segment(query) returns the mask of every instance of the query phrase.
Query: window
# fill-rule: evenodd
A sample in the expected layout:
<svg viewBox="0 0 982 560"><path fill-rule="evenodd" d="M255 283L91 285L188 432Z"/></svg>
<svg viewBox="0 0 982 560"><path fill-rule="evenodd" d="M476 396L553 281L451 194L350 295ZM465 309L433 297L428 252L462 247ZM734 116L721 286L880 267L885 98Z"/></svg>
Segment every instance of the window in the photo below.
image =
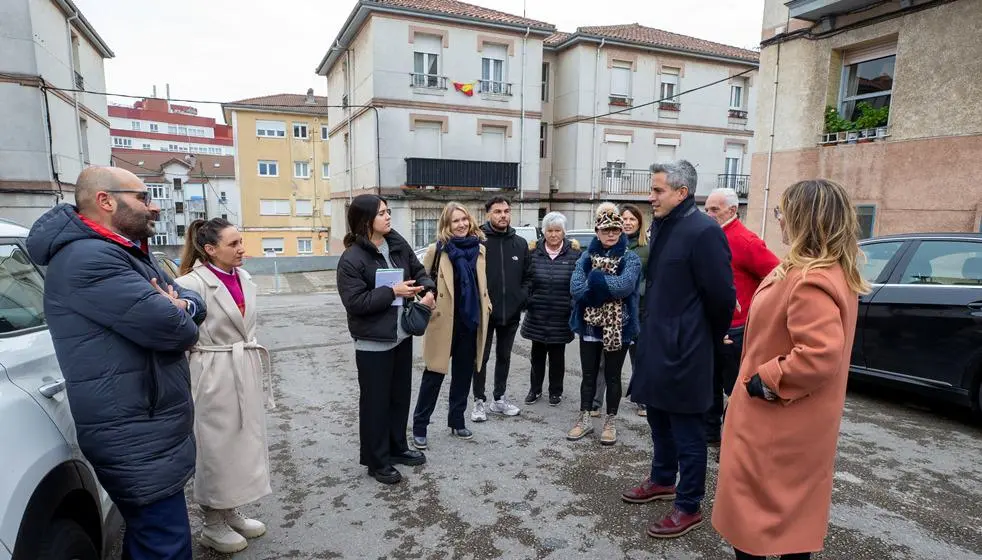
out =
<svg viewBox="0 0 982 560"><path fill-rule="evenodd" d="M629 145L629 141L606 141L606 178L621 178L623 169L626 167L626 161ZM624 140L629 140L625 137Z"/></svg>
<svg viewBox="0 0 982 560"><path fill-rule="evenodd" d="M261 238L262 249L264 254L268 253L281 254L284 252L284 238Z"/></svg>
<svg viewBox="0 0 982 560"><path fill-rule="evenodd" d="M150 244L156 246L163 246L168 244L168 237L167 233L161 233L153 236L150 240Z"/></svg>
<svg viewBox="0 0 982 560"><path fill-rule="evenodd" d="M743 108L743 85L731 85L730 100L729 109L740 110Z"/></svg>
<svg viewBox="0 0 982 560"><path fill-rule="evenodd" d="M159 132L159 125L156 123L151 123L150 122L149 127L150 132L155 132L153 133Z"/></svg>
<svg viewBox="0 0 982 560"><path fill-rule="evenodd" d="M133 143L131 138L113 137L113 146L115 147L128 148L132 148Z"/></svg>
<svg viewBox="0 0 982 560"><path fill-rule="evenodd" d="M305 161L295 161L294 164L294 178L309 178L310 174L309 163Z"/></svg>
<svg viewBox="0 0 982 560"><path fill-rule="evenodd" d="M965 285L982 286L982 243L968 241L924 240L917 248L901 278L900 284Z"/></svg>
<svg viewBox="0 0 982 560"><path fill-rule="evenodd" d="M184 225L177 225L176 228L176 235L179 237L184 237L186 232L186 226Z"/></svg>
<svg viewBox="0 0 982 560"><path fill-rule="evenodd" d="M329 133L328 126L326 125L322 125L320 131L321 129L321 140L324 141L328 141L329 137Z"/></svg>
<svg viewBox="0 0 982 560"><path fill-rule="evenodd" d="M152 199L155 200L161 200L166 198L166 187L162 184L157 184L147 183L146 185Z"/></svg>
<svg viewBox="0 0 982 560"><path fill-rule="evenodd" d="M0 248L0 334L4 334L42 326L46 324L44 311L43 290L44 280L27 255L17 244L2 244Z"/></svg>
<svg viewBox="0 0 982 560"><path fill-rule="evenodd" d="M442 37L438 36L422 34L416 34L414 38L414 51L413 87L420 87L436 88L441 86L439 62L439 56L442 50Z"/></svg>
<svg viewBox="0 0 982 560"><path fill-rule="evenodd" d="M484 56L482 59L482 68L481 93L503 94L510 93L504 82L504 64L507 54L507 46L501 45L485 44L483 48Z"/></svg>
<svg viewBox="0 0 982 560"><path fill-rule="evenodd" d="M287 199L260 199L260 215L279 215L290 216L290 201Z"/></svg>
<svg viewBox="0 0 982 560"><path fill-rule="evenodd" d="M442 123L430 121L417 121L414 127L411 152L413 157L438 159L442 157Z"/></svg>
<svg viewBox="0 0 982 560"><path fill-rule="evenodd" d="M184 210L184 205L183 201L175 201L175 213L178 214L183 214ZM181 235L183 234L178 234Z"/></svg>
<svg viewBox="0 0 982 560"><path fill-rule="evenodd" d="M549 79L550 63L543 63L542 68L541 101L545 102L549 102Z"/></svg>
<svg viewBox="0 0 982 560"><path fill-rule="evenodd" d="M670 163L676 161L676 153L677 145L669 143L664 143L660 142L656 144L655 163Z"/></svg>
<svg viewBox="0 0 982 560"><path fill-rule="evenodd" d="M141 129L141 123L138 121L131 121L131 129L135 131L140 131Z"/></svg>
<svg viewBox="0 0 982 560"><path fill-rule="evenodd" d="M414 247L420 247L427 246L436 239L438 219L416 219L413 224L414 238Z"/></svg>
<svg viewBox="0 0 982 560"><path fill-rule="evenodd" d="M224 220L228 220L228 214L222 214L221 217Z"/></svg>
<svg viewBox="0 0 982 560"><path fill-rule="evenodd" d="M142 143L142 149L145 150L151 150L151 144L147 143Z"/></svg>
<svg viewBox="0 0 982 560"><path fill-rule="evenodd" d="M331 217L332 213L332 210L331 201L325 201L323 207L323 209L322 216L327 217Z"/></svg>
<svg viewBox="0 0 982 560"><path fill-rule="evenodd" d="M631 98L631 82L632 66L630 62L614 61L611 70L611 78L610 93L611 97Z"/></svg>
<svg viewBox="0 0 982 560"><path fill-rule="evenodd" d="M267 176L274 177L278 176L278 162L265 160L260 160L258 163L258 172L259 176Z"/></svg>
<svg viewBox="0 0 982 560"><path fill-rule="evenodd" d="M285 123L281 121L256 120L256 134L260 137L285 137Z"/></svg>
<svg viewBox="0 0 982 560"><path fill-rule="evenodd" d="M166 151L179 152L181 151L186 152L188 151L188 147L176 144L168 144Z"/></svg>
<svg viewBox="0 0 982 560"><path fill-rule="evenodd" d="M860 116L858 105L863 102L870 104L876 110L890 105L895 68L896 55L891 53L896 46L881 47L844 54L839 113L844 118L854 121Z"/></svg>
<svg viewBox="0 0 982 560"><path fill-rule="evenodd" d="M727 177L730 184L725 185L731 188L736 188L736 176L742 174L742 163L744 147L742 144L733 144L727 143L725 149L724 173Z"/></svg>
<svg viewBox="0 0 982 560"><path fill-rule="evenodd" d="M297 199L295 202L295 214L298 216L313 216L313 205L311 200L307 200Z"/></svg>
<svg viewBox="0 0 982 560"><path fill-rule="evenodd" d="M297 254L312 254L312 238L297 238Z"/></svg>
<svg viewBox="0 0 982 560"><path fill-rule="evenodd" d="M548 124L543 122L544 123L540 123L540 158L547 158L547 142Z"/></svg>
<svg viewBox="0 0 982 560"><path fill-rule="evenodd" d="M329 163L322 163L322 178L324 179L328 179L330 178L330 174Z"/></svg>
<svg viewBox="0 0 982 560"><path fill-rule="evenodd" d="M172 179L173 188L177 190L182 189L182 179L178 178L177 178Z"/></svg>
<svg viewBox="0 0 982 560"><path fill-rule="evenodd" d="M220 202L225 202L227 199L226 192L224 191L220 191L220 195L219 198Z"/></svg>
<svg viewBox="0 0 982 560"><path fill-rule="evenodd" d="M866 257L866 261L863 265L862 274L865 279L871 283L876 283L887 265L904 243L901 241L896 242L888 242L868 244L861 247Z"/></svg>
<svg viewBox="0 0 982 560"><path fill-rule="evenodd" d="M293 123L293 138L306 139L308 138L308 125L305 123Z"/></svg>
<svg viewBox="0 0 982 560"><path fill-rule="evenodd" d="M860 230L860 239L864 239L873 237L873 230L875 214L875 206L857 206L856 209Z"/></svg>
<svg viewBox="0 0 982 560"><path fill-rule="evenodd" d="M505 127L489 126L484 126L482 130L481 138L483 159L487 161L501 162L505 161L507 129Z"/></svg>
<svg viewBox="0 0 982 560"><path fill-rule="evenodd" d="M663 102L676 103L681 102L678 96L679 90L679 83L680 69L664 67L661 74L660 98Z"/></svg>

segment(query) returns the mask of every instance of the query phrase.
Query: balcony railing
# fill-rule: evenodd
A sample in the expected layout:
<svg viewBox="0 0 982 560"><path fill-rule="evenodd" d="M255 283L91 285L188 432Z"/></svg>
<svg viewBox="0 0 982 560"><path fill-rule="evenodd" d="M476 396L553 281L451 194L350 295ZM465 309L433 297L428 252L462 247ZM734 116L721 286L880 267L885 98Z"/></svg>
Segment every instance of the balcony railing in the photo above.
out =
<svg viewBox="0 0 982 560"><path fill-rule="evenodd" d="M76 88L76 89L83 90L84 88L84 80L82 76L79 72L75 72L74 75L75 81L74 81Z"/></svg>
<svg viewBox="0 0 982 560"><path fill-rule="evenodd" d="M614 195L645 195L651 192L651 172L646 169L628 169L620 167L604 167L598 171L600 188L603 193Z"/></svg>
<svg viewBox="0 0 982 560"><path fill-rule="evenodd" d="M406 158L407 170L406 185L416 187L465 187L513 189L518 187L518 163L422 158Z"/></svg>
<svg viewBox="0 0 982 560"><path fill-rule="evenodd" d="M748 119L748 112L744 110L730 109L728 114L730 118L741 119Z"/></svg>
<svg viewBox="0 0 982 560"><path fill-rule="evenodd" d="M411 83L410 82L411 87L418 88L434 89L447 90L447 77L433 74L417 73L410 73Z"/></svg>
<svg viewBox="0 0 982 560"><path fill-rule="evenodd" d="M681 108L680 102L663 101L659 103L659 109L667 111L674 111L678 112Z"/></svg>
<svg viewBox="0 0 982 560"><path fill-rule="evenodd" d="M614 106L629 107L633 105L633 98L625 95L614 94L609 96L609 105Z"/></svg>
<svg viewBox="0 0 982 560"><path fill-rule="evenodd" d="M478 80L479 93L486 94L508 96L512 96L512 84L500 81L486 80Z"/></svg>
<svg viewBox="0 0 982 560"><path fill-rule="evenodd" d="M739 197L744 198L748 197L750 189L750 175L734 174L719 174L717 181L717 188L729 188L734 189Z"/></svg>

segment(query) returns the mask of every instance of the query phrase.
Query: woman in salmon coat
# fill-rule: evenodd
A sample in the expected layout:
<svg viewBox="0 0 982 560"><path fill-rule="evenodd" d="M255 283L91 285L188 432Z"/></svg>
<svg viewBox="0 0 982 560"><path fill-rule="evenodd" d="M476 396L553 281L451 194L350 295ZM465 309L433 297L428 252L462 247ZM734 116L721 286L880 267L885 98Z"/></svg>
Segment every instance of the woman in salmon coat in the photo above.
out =
<svg viewBox="0 0 982 560"><path fill-rule="evenodd" d="M806 559L823 548L829 518L837 440L845 401L848 371L857 318L858 295L869 290L860 273L857 216L844 188L824 179L799 182L785 192L775 212L789 251L775 271L761 283L751 305L739 378L730 400L723 432L718 482L712 520L714 527L735 549L736 559L755 559L778 555L787 560Z"/></svg>
<svg viewBox="0 0 982 560"><path fill-rule="evenodd" d="M256 286L241 266L245 252L241 235L234 225L221 218L195 220L188 228L178 284L199 294L206 303L208 315L199 328L199 339L191 351L189 360L194 408L194 430L197 446L197 455L192 498L204 511L204 524L200 538L201 544L221 553L239 552L248 546L247 540L263 535L267 529L262 522L246 517L237 509L271 493L266 428L266 406L271 404L271 393L264 391L264 385L270 388L268 352L256 340L257 311Z"/></svg>

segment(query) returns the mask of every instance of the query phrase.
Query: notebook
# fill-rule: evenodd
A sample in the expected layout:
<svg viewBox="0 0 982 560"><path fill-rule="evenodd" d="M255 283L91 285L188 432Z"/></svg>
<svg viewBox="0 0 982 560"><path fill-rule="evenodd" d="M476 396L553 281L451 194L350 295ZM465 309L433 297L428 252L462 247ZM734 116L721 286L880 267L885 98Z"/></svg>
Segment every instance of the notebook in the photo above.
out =
<svg viewBox="0 0 982 560"><path fill-rule="evenodd" d="M375 286L376 288L384 286L393 287L403 281L404 272L403 269L381 268L376 270ZM395 306L401 306L403 302L402 298L396 297L391 305Z"/></svg>

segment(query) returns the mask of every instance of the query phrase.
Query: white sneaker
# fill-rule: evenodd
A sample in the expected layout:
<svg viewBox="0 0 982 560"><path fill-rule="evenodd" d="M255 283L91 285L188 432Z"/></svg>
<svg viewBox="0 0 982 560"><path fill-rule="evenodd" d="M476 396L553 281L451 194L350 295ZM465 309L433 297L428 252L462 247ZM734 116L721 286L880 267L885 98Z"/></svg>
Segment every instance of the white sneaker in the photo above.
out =
<svg viewBox="0 0 982 560"><path fill-rule="evenodd" d="M248 547L247 539L232 529L225 520L225 511L209 509L205 511L205 521L200 538L201 544L218 552L228 554L239 552Z"/></svg>
<svg viewBox="0 0 982 560"><path fill-rule="evenodd" d="M487 417L485 401L480 399L474 400L471 416L472 422L483 422L487 420Z"/></svg>
<svg viewBox="0 0 982 560"><path fill-rule="evenodd" d="M226 521L230 528L231 528L244 537L249 538L257 538L263 536L267 530L265 524L257 520L248 518L244 516L236 509L226 510Z"/></svg>
<svg viewBox="0 0 982 560"><path fill-rule="evenodd" d="M519 414L520 410L518 407L506 401L504 397L493 402L489 408L490 412L507 416L515 416Z"/></svg>

